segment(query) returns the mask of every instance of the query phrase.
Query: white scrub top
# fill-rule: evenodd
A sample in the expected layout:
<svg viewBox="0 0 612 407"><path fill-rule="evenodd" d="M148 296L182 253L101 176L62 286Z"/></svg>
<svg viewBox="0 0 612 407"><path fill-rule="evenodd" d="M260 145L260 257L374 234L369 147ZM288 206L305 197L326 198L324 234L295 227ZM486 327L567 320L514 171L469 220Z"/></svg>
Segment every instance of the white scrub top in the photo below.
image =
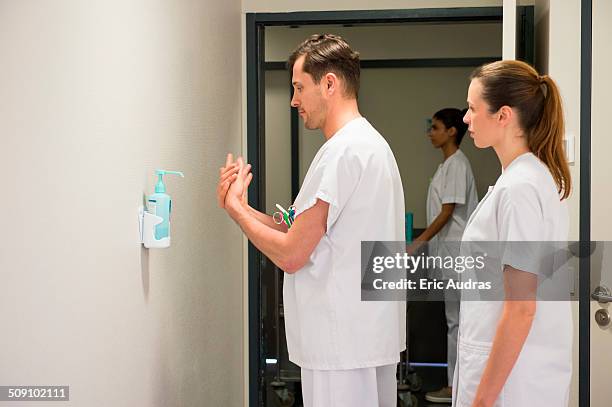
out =
<svg viewBox="0 0 612 407"><path fill-rule="evenodd" d="M502 173L500 177L480 203L469 220L462 241L532 241L553 242L566 241L568 237L568 214L565 200L561 201L554 181L546 165L530 152L516 158ZM519 356L494 406L567 406L571 376L572 324L571 306L569 301L538 301L533 324ZM470 407L484 370L504 305L503 301L466 300L464 295L461 302L458 347L458 358L454 376L453 395L453 406ZM533 272L532 260L527 256L504 256L496 264L487 266L486 272L502 273L505 264L526 272Z"/></svg>
<svg viewBox="0 0 612 407"><path fill-rule="evenodd" d="M427 225L429 226L441 212L443 204L455 203L455 207L451 217L447 223L428 243L429 255L436 256L457 256L459 246L465 227L470 216L478 204L476 186L470 163L464 153L459 149L442 163L438 167L430 183L427 196ZM451 272L436 270L430 270L430 278L452 278ZM445 245L444 241L451 242Z"/></svg>
<svg viewBox="0 0 612 407"><path fill-rule="evenodd" d="M385 140L364 117L349 122L324 143L313 160L295 202L297 217L320 199L329 203L326 232L314 250L305 266L293 274L285 274L283 290L286 336L290 360L301 367L314 370L341 370L388 365L399 362L399 353L405 349L405 301L361 301L361 241L404 241L404 196L399 171L393 153Z"/></svg>

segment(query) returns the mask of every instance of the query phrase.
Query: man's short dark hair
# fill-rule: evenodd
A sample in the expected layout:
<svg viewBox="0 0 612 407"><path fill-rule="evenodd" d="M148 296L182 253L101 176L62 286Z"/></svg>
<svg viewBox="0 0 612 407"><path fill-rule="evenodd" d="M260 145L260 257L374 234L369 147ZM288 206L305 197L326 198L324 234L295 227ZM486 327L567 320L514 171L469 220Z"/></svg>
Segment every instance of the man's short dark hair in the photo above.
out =
<svg viewBox="0 0 612 407"><path fill-rule="evenodd" d="M305 56L303 67L303 71L311 75L316 83L320 83L321 78L326 74L331 72L342 78L345 84L345 95L357 98L359 90L360 80L360 66L359 53L353 51L347 43L342 37L332 34L314 34L299 45L293 52L288 61L288 68L291 73L295 63L301 56Z"/></svg>

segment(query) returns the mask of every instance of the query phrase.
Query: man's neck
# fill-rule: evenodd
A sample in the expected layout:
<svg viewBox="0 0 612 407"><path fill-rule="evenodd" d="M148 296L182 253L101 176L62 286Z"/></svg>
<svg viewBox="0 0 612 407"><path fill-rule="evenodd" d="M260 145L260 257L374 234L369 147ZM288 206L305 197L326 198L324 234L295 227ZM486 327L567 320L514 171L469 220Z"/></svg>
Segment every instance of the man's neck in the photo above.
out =
<svg viewBox="0 0 612 407"><path fill-rule="evenodd" d="M361 117L358 107L356 99L344 99L327 111L327 117L326 121L321 129L327 141L339 130L352 120Z"/></svg>

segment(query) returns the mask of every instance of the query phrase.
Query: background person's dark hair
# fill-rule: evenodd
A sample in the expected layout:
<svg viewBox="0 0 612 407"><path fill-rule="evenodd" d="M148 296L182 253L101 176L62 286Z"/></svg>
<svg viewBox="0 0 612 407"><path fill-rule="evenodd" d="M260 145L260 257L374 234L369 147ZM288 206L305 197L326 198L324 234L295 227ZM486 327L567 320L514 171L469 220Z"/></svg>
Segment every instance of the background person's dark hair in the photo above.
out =
<svg viewBox="0 0 612 407"><path fill-rule="evenodd" d="M303 70L312 76L316 84L320 83L321 78L326 74L331 72L342 78L345 84L344 92L346 96L357 98L360 84L360 65L359 54L351 49L350 47L342 37L332 34L314 34L299 45L293 52L289 58L288 62L288 66L290 74L296 61L303 55L305 56Z"/></svg>
<svg viewBox="0 0 612 407"><path fill-rule="evenodd" d="M438 120L442 122L448 130L453 127L456 129L456 134L455 141L457 146L459 146L463 138L468 127L463 121L463 118L468 109L461 110L454 108L445 108L440 110L433 115L433 118Z"/></svg>

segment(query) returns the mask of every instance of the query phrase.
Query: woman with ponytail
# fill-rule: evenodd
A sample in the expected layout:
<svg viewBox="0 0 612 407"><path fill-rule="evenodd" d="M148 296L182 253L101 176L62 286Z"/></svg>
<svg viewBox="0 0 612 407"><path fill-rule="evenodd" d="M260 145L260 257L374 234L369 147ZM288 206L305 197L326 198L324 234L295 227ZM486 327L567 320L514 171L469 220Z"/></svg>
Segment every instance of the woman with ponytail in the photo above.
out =
<svg viewBox="0 0 612 407"><path fill-rule="evenodd" d="M519 255L507 251L507 243L496 260L488 259L487 271L498 275L502 297L497 301L469 301L462 295L458 345L458 357L453 386L453 405L458 407L493 406L567 406L571 376L572 325L570 302L565 301L542 301L536 297L538 284L549 273L538 260L541 253L533 249L538 243L566 241L568 237L568 215L565 201L571 190L571 179L563 148L564 122L560 94L555 82L546 75L542 76L528 64L518 61L499 61L480 67L473 72L467 98L469 108L464 118L476 146L480 148L493 147L502 166L502 174L480 203L469 220L462 237L463 245L467 242L533 242L525 246L531 255Z"/></svg>

